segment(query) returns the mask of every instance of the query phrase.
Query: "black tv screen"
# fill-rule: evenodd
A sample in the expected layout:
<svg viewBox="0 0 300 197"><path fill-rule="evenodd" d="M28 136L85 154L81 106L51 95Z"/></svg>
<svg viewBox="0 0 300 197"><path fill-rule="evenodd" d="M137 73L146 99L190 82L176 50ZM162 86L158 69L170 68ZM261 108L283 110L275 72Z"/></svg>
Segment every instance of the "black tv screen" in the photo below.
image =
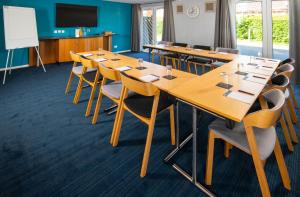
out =
<svg viewBox="0 0 300 197"><path fill-rule="evenodd" d="M56 6L56 27L96 27L98 23L98 8L95 6L71 5L73 4L63 4L57 3Z"/></svg>

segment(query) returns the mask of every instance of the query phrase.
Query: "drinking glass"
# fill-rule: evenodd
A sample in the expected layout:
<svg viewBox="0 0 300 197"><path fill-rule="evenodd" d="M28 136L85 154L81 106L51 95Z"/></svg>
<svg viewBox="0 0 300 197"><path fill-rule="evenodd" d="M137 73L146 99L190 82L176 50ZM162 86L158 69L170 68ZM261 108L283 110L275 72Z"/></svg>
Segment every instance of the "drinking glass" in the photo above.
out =
<svg viewBox="0 0 300 197"><path fill-rule="evenodd" d="M138 67L142 67L144 60L141 58L139 58L138 61Z"/></svg>
<svg viewBox="0 0 300 197"><path fill-rule="evenodd" d="M166 68L167 72L167 76L172 76L172 65L167 65Z"/></svg>

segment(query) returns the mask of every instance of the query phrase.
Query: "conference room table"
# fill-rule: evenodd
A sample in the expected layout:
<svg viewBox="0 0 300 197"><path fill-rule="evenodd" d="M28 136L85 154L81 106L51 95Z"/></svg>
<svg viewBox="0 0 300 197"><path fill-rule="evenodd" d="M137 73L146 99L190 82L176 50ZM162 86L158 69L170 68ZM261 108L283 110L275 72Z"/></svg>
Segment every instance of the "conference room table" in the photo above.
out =
<svg viewBox="0 0 300 197"><path fill-rule="evenodd" d="M172 76L177 78L170 80L162 77L168 74L166 67L148 62L143 62L143 66L147 68L143 70L134 69L140 65L137 59L106 51L97 51L81 53L79 54L90 54L89 58L97 62L105 65L114 69L126 66L131 66L131 70L125 71L127 75L138 79L139 77L151 74L159 76L159 80L152 82L153 85L173 96L177 99L176 108L176 147L165 159L166 163L189 141L193 138L193 150L192 175L189 174L175 163L172 164L173 168L190 181L208 196L216 196L203 185L198 182L197 177L197 122L197 111L203 111L211 114L219 118L235 122L242 122L251 107L257 99L261 92L272 76L279 64L278 60L251 57L242 55L224 54L213 54L211 51L199 51L202 57L213 58L221 58L230 61L224 65L200 76L183 71L172 69ZM179 101L192 106L193 110L192 122L193 126L192 133L185 139L179 142Z"/></svg>

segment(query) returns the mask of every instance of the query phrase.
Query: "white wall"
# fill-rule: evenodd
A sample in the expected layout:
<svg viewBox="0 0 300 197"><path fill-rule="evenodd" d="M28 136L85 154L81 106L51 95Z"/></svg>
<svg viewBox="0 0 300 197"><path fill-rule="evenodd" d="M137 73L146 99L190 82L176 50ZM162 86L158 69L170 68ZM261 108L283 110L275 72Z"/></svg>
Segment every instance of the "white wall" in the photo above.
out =
<svg viewBox="0 0 300 197"><path fill-rule="evenodd" d="M211 2L215 0L177 0L173 2L173 8L175 27L176 38L176 42L182 42L187 43L193 45L197 44L202 45L213 46L214 44L215 17L215 13L205 12L205 2ZM200 15L195 18L191 18L187 16L186 12L188 7L192 6L197 5L200 9ZM176 14L176 5L183 5L184 9L184 14Z"/></svg>

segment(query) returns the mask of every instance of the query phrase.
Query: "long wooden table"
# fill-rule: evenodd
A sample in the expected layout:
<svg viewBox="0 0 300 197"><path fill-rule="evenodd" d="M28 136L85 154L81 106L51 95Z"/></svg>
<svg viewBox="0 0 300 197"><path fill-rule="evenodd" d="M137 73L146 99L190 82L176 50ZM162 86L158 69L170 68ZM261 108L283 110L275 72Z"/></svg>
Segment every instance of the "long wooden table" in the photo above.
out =
<svg viewBox="0 0 300 197"><path fill-rule="evenodd" d="M187 103L193 107L193 132L183 141L179 143L179 106L177 101L176 130L176 148L164 159L167 163L189 140L193 139L193 152L192 175L190 175L176 164L172 164L173 168L179 172L196 186L209 196L215 195L197 181L197 109L203 110L221 118L227 119L238 122L241 122L251 107L258 97L276 69L279 63L277 60L261 59L251 59L247 56L227 54L213 54L208 51L187 51L181 47L168 47L168 51L173 52L198 56L210 58L227 60L231 62L200 76L177 70L172 70L172 75L176 76L176 79L168 80L161 77L167 74L166 68L163 66L147 62L142 63L148 69L141 70L133 69L135 68L139 66L137 59L105 51L100 52L104 56L98 56L99 51L86 53L94 53L94 55L89 57L90 59L105 58L109 60L101 63L112 68L116 68L125 66L129 66L133 68L132 70L126 71L126 74L136 78L150 74L154 74L160 77L160 80L153 82L153 85L175 97L180 101ZM216 86L219 82L224 82L224 77L220 74L228 74L228 83L232 85L231 91L236 91L241 90L249 92L253 94L251 102L247 103L227 97L225 94L228 90ZM244 75L235 74L237 71L246 72L250 76L254 75L265 78L264 82L257 83L246 80ZM250 62L261 66L246 65ZM243 71L238 65L244 63ZM111 61L115 58L118 58L118 61ZM155 48L160 49L161 45Z"/></svg>

